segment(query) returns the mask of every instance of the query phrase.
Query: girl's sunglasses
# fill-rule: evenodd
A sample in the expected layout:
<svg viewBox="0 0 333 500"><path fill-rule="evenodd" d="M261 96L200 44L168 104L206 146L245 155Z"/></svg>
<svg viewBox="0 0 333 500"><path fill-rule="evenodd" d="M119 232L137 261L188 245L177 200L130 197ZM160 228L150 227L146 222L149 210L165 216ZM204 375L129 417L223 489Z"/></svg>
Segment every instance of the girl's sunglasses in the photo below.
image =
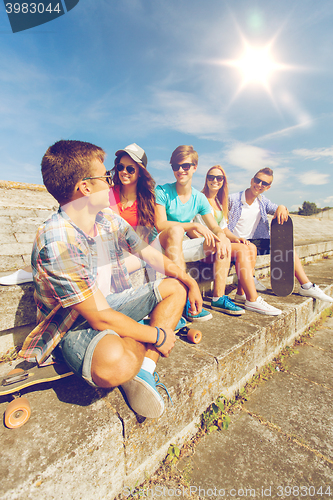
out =
<svg viewBox="0 0 333 500"><path fill-rule="evenodd" d="M215 178L218 182L222 182L224 180L224 176L222 175L216 175L218 176L211 175L207 175L207 180L213 182Z"/></svg>
<svg viewBox="0 0 333 500"><path fill-rule="evenodd" d="M135 167L131 166L126 166L120 163L116 165L117 171L120 172L124 170L129 174L131 175L135 173Z"/></svg>

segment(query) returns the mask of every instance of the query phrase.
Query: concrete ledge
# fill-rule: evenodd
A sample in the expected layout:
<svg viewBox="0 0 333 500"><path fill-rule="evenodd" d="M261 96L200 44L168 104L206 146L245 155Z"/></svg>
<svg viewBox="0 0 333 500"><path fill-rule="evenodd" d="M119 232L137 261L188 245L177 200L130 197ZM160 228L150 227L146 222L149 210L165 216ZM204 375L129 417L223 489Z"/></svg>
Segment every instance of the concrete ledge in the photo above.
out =
<svg viewBox="0 0 333 500"><path fill-rule="evenodd" d="M30 283L21 285L8 287L0 286L0 357L4 354L22 343L23 332L28 330L22 328L28 326L34 328L36 313L36 308L33 297L34 286ZM296 250L303 264L307 264L333 255L333 241L325 241L296 247ZM197 282L204 296L209 296L213 288L213 269L212 265L199 262L188 264L188 270ZM261 256L257 258L256 271L257 277L263 278L269 276L270 270L270 260L269 256ZM139 271L131 275L133 286L137 286L143 283L146 278L143 271ZM232 285L237 283L237 277L234 266L232 266L227 279L227 285Z"/></svg>
<svg viewBox="0 0 333 500"><path fill-rule="evenodd" d="M283 314L278 317L268 317L249 312L238 319L213 311L213 320L203 323L200 327L203 333L203 339L200 345L192 345L183 340L178 341L170 358L160 360L158 367L161 382L166 384L173 400L173 407L166 401L166 411L161 418L154 420L143 419L132 412L125 403L119 389L110 392L89 387L82 380L72 377L28 392L32 408L32 417L24 427L14 430L0 427L0 437L2 444L0 475L0 490L2 498L9 500L43 499L47 497L62 500L81 498L98 499L111 499L126 486L133 486L155 470L166 453L170 442L180 445L195 433L200 414L220 395L231 396L263 365L277 355L284 346L289 344L320 316L321 312L330 304L305 298L295 294L285 298L276 297L269 290L263 295L272 305L282 308ZM333 259L329 258L307 266L306 273L332 297ZM6 399L0 398L0 411L5 411ZM0 373L8 370L8 364L1 364Z"/></svg>

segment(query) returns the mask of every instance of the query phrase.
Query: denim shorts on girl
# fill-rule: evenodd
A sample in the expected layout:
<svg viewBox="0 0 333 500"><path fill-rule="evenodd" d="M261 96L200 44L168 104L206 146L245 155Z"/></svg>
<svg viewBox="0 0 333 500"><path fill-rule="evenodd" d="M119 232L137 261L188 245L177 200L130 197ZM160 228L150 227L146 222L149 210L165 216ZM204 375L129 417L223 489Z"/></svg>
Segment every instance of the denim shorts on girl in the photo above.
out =
<svg viewBox="0 0 333 500"><path fill-rule="evenodd" d="M74 373L86 380L89 384L96 387L91 376L91 364L94 351L98 343L104 336L109 334L114 335L119 335L112 330L108 330L100 331L92 329L87 321L81 315L75 322L71 328L64 336L54 351L55 358L57 359L62 357ZM120 293L114 293L107 296L106 299L110 307L115 310L122 313L136 321L140 321L151 312L162 299L161 295L158 288L163 279L159 279L136 288L127 289Z"/></svg>

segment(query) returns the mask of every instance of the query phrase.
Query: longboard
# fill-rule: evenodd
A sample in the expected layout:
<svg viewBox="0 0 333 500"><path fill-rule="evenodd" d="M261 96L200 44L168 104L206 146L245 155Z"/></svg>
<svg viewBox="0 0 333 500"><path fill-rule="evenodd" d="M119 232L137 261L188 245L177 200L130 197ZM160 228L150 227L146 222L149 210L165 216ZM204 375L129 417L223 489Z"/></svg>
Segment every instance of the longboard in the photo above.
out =
<svg viewBox="0 0 333 500"><path fill-rule="evenodd" d="M30 417L31 411L28 399L24 397L20 397L19 392L25 388L47 382L56 381L74 374L65 363L52 363L54 364L39 367L38 365L29 363L32 366L26 369L20 368L21 365L24 366L28 363L23 362L14 369L10 371L2 380L0 384L0 396L9 395L14 395L14 400L6 407L4 418L5 425L9 428L16 428L25 424Z"/></svg>
<svg viewBox="0 0 333 500"><path fill-rule="evenodd" d="M271 279L271 286L274 293L279 296L287 296L292 293L294 286L294 248L293 225L292 219L288 217L287 221L282 224L278 223L276 218L272 219L271 226L271 231L270 242L271 246L270 251Z"/></svg>

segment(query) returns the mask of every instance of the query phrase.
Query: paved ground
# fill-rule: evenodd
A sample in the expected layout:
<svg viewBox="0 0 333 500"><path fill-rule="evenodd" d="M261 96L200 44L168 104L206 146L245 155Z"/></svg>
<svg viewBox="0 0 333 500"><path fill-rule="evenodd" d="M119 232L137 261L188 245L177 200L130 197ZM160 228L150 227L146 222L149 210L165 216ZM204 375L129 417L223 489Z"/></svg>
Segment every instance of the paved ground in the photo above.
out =
<svg viewBox="0 0 333 500"><path fill-rule="evenodd" d="M242 410L237 410L231 417L231 423L227 431L215 432L205 436L195 447L194 455L181 460L177 465L188 485L182 486L182 481L169 480L158 482L147 492L139 490L136 498L147 496L151 498L167 498L171 497L201 499L215 498L232 499L254 498L329 499L333 496L333 319L331 316L315 334L304 343L296 348L297 352L285 359L285 371L275 371L267 381L260 384L249 396Z"/></svg>

